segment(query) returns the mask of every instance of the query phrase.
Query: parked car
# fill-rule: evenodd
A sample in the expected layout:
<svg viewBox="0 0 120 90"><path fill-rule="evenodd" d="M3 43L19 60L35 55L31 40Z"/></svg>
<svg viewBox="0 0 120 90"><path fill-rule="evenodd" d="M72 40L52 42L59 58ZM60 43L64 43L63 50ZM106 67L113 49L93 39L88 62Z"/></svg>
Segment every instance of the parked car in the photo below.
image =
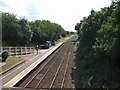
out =
<svg viewBox="0 0 120 90"><path fill-rule="evenodd" d="M41 49L47 49L52 46L52 42L50 41L45 41L45 43L40 45Z"/></svg>
<svg viewBox="0 0 120 90"><path fill-rule="evenodd" d="M52 45L55 46L55 41L52 41Z"/></svg>
<svg viewBox="0 0 120 90"><path fill-rule="evenodd" d="M50 46L48 43L44 43L44 49L48 49Z"/></svg>
<svg viewBox="0 0 120 90"><path fill-rule="evenodd" d="M52 46L52 41L46 41L45 43L49 45L49 47Z"/></svg>

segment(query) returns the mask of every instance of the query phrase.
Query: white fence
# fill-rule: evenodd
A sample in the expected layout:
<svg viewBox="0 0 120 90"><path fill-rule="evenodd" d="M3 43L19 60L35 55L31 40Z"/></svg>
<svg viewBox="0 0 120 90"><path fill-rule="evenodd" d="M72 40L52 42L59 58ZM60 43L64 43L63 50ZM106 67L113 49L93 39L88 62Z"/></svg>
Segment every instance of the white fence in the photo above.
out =
<svg viewBox="0 0 120 90"><path fill-rule="evenodd" d="M8 51L10 56L17 55L21 55L34 53L35 51L35 47L0 47L0 53L3 51Z"/></svg>

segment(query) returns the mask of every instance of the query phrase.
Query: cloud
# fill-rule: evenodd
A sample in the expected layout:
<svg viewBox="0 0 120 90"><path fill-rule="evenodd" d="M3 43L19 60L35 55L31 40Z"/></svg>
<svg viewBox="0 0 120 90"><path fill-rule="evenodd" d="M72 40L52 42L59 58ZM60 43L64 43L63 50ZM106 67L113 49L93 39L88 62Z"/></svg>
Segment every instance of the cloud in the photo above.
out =
<svg viewBox="0 0 120 90"><path fill-rule="evenodd" d="M45 19L46 20L51 20L49 21L57 23L61 25L62 25L65 30L70 30L70 31L74 30L74 27L76 23L80 23L79 22L84 16L88 16L91 10L92 9L97 10L97 11L106 6L109 6L111 2L111 0L79 0L11 0L4 0L4 5L3 6L7 5L10 7L0 7L0 10L9 12L8 11L12 13L17 14L17 17L20 17L25 16L27 19L32 20L40 19L41 20ZM0 3L3 2L3 1L0 1Z"/></svg>
<svg viewBox="0 0 120 90"><path fill-rule="evenodd" d="M40 6L38 3L40 2L36 0L29 0L29 1L25 9L26 13L26 17L30 20L32 20L41 19L42 13Z"/></svg>
<svg viewBox="0 0 120 90"><path fill-rule="evenodd" d="M1 0L0 1L0 6L3 7L8 7L8 4L7 4Z"/></svg>

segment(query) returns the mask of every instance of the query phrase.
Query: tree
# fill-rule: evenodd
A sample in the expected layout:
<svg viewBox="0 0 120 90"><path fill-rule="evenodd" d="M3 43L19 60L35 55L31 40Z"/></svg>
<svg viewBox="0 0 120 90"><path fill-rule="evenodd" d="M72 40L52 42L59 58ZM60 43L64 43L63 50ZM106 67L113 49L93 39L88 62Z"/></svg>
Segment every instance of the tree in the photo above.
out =
<svg viewBox="0 0 120 90"><path fill-rule="evenodd" d="M19 21L19 28L18 33L19 31L19 37L21 41L20 43L21 45L25 45L29 44L29 43L31 40L33 32L32 33L31 28L27 20L23 18L22 17Z"/></svg>
<svg viewBox="0 0 120 90"><path fill-rule="evenodd" d="M3 46L27 46L33 44L31 45L41 44L45 43L46 40L50 40L53 41L58 40L61 36L64 37L67 35L65 30L63 29L61 25L54 23L51 22L47 20L41 20L43 21L39 20L31 21L31 22L24 18L25 17L18 19L17 20L16 15L10 13L6 13L2 12L2 19L3 23L2 30L3 30L2 34L3 38L2 37L3 42Z"/></svg>
<svg viewBox="0 0 120 90"><path fill-rule="evenodd" d="M120 46L119 48L120 40L120 2L116 2L118 3L112 3L111 6L102 8L101 10L97 12L93 10L91 10L91 12L89 16L87 17L85 17L80 21L81 22L76 24L75 29L76 29L79 36L79 45L78 49L79 53L79 62L78 60L79 66L78 64L79 69L79 73L80 77L79 77L81 82L84 87L92 87L111 88L119 88L120 82L120 65L119 67L120 61Z"/></svg>
<svg viewBox="0 0 120 90"><path fill-rule="evenodd" d="M15 15L8 13L2 13L2 39L3 45L17 45L18 41L18 34L17 30L18 24L17 25L18 21Z"/></svg>

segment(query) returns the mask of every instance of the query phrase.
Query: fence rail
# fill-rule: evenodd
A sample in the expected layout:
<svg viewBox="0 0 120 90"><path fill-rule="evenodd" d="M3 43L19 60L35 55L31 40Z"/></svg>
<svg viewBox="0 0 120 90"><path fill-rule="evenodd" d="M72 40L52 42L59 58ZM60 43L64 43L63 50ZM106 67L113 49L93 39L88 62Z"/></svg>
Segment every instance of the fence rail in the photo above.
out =
<svg viewBox="0 0 120 90"><path fill-rule="evenodd" d="M10 56L17 55L21 55L34 53L35 51L35 47L0 47L0 53L4 51L8 51Z"/></svg>

